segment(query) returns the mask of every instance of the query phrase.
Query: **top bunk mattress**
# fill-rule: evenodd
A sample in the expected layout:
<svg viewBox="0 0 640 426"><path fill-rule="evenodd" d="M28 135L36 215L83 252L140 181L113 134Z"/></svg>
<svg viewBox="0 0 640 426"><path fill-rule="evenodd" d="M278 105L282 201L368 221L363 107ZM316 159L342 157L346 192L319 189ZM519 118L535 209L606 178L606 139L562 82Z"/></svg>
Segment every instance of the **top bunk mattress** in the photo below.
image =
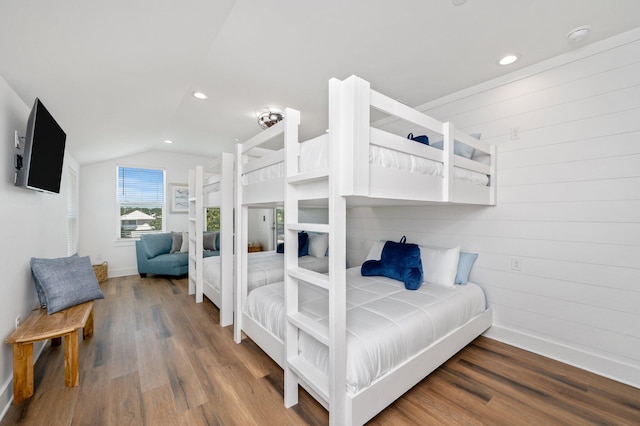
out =
<svg viewBox="0 0 640 426"><path fill-rule="evenodd" d="M369 156L369 162L372 166L401 170L420 174L443 177L443 164L440 162L379 146L370 145ZM306 141L301 143L299 162L299 172L307 172L313 170L328 168L328 147L329 139L327 135ZM251 172L243 175L242 180L243 185L249 185L278 178L283 178L285 174L284 163L280 162ZM484 186L489 185L489 177L482 173L454 167L454 179L477 185Z"/></svg>
<svg viewBox="0 0 640 426"><path fill-rule="evenodd" d="M447 287L424 283L417 291L406 290L402 282L383 277L362 277L359 267L347 269L347 389L351 395L368 386L375 380L464 324L484 311L486 307L484 292L478 285L472 283ZM284 284L280 282L256 289L249 295L245 307L245 314L264 326L273 335L284 341L285 308L284 303ZM299 310L324 325L328 324L327 290L301 283L299 295ZM329 348L302 332L299 344L301 355L323 371L328 371Z"/></svg>
<svg viewBox="0 0 640 426"><path fill-rule="evenodd" d="M284 280L284 254L273 251L258 252L248 253L247 258L247 265L248 269L247 278L247 284L249 292L259 287L276 282ZM203 273L204 281L219 292L220 290L220 257L211 257L203 259ZM328 257L316 257L308 255L297 258L300 266L321 273L326 273L328 270Z"/></svg>

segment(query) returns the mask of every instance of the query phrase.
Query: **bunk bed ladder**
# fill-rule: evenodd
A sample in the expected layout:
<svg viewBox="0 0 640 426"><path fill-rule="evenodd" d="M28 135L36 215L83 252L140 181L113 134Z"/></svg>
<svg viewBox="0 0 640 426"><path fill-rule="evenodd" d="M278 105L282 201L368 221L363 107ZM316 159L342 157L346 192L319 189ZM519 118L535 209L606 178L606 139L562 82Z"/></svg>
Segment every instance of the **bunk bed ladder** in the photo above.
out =
<svg viewBox="0 0 640 426"><path fill-rule="evenodd" d="M324 195L329 207L328 224L299 223L298 216L301 199L309 199L310 192L305 192L305 185L320 177L309 175L308 179L298 175L297 154L295 149L286 149L285 166L287 179L285 188L285 247L297 247L299 231L327 233L329 237L329 274L320 274L298 267L297 250L285 249L285 302L287 317L285 336L285 406L290 407L298 403L298 385L302 386L329 410L330 424L338 425L351 424L351 414L347 405L346 390L346 242L346 200L341 196L340 179L340 159L343 153L338 151L340 140L344 137L342 129L350 127L340 120L340 112L337 103L342 104L342 88L337 80L330 82L330 128L338 130L330 132L329 167L327 176L328 188ZM299 311L298 300L300 281L326 289L328 293L328 323L321 323ZM322 371L299 354L298 338L301 331L327 346L329 350L329 372ZM285 138L285 148L289 141Z"/></svg>
<svg viewBox="0 0 640 426"><path fill-rule="evenodd" d="M298 247L298 233L302 231L328 233L330 227L326 224L299 223L299 208L300 196L304 191L304 184L319 180L319 176L309 177L300 175L298 169L298 159L299 151L297 137L297 110L292 117L292 111L287 111L287 122L285 132L285 168L286 172L285 187L285 269L285 302L287 318L285 333L285 406L289 407L298 403L298 385L302 384L317 398L326 405L329 398L329 377L299 355L298 341L299 333L303 331L325 345L329 345L329 334L328 327L314 320L299 310L298 301L300 281L329 290L329 277L298 266L298 250L292 248Z"/></svg>
<svg viewBox="0 0 640 426"><path fill-rule="evenodd" d="M189 255L188 277L189 285L188 289L190 295L195 294L196 303L201 303L203 299L203 253L202 238L196 238L202 235L204 226L203 187L203 170L202 166L196 166L195 170L193 169L189 170L189 212L188 216L189 246Z"/></svg>

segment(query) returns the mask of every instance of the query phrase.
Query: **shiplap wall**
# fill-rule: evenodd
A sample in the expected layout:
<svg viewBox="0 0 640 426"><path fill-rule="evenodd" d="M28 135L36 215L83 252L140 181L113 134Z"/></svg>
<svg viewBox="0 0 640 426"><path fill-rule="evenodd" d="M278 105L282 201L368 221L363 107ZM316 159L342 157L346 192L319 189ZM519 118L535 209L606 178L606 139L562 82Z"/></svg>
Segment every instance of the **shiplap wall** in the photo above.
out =
<svg viewBox="0 0 640 426"><path fill-rule="evenodd" d="M499 145L498 205L494 207L478 206L438 206L350 209L348 219L348 251L350 265L359 265L376 239L396 239L405 234L410 242L447 247L461 245L463 250L480 253L470 277L484 288L489 304L495 308L494 325L486 335L632 385L640 388L640 28L597 44L593 44L497 80L455 94L420 107L434 117L451 121L466 132L482 132L482 138ZM401 125L391 122L386 127L402 133ZM511 139L510 128L518 129L519 139ZM520 272L512 268L513 260L520 261Z"/></svg>

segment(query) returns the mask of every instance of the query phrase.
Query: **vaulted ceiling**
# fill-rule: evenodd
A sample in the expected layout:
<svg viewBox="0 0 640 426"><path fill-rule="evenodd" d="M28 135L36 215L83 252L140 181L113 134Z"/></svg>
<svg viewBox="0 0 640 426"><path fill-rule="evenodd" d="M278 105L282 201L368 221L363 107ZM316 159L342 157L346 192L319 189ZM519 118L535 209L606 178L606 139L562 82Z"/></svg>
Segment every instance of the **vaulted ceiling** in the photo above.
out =
<svg viewBox="0 0 640 426"><path fill-rule="evenodd" d="M591 43L640 26L640 0L469 0L458 7L449 0L335 0L313 1L289 0L186 0L182 1L158 0L92 2L73 0L3 1L0 10L0 74L30 107L38 96L68 134L68 150L81 165L155 149L211 156L223 151L231 152L236 140L244 140L260 131L254 112L263 107L292 107L301 111L301 136L305 138L321 134L327 126L327 80L356 74L370 81L374 89L414 106ZM567 40L567 32L584 24L592 27L588 39L574 44ZM521 60L505 68L495 64L501 55L516 51ZM208 100L198 100L191 95L197 90L208 94Z"/></svg>

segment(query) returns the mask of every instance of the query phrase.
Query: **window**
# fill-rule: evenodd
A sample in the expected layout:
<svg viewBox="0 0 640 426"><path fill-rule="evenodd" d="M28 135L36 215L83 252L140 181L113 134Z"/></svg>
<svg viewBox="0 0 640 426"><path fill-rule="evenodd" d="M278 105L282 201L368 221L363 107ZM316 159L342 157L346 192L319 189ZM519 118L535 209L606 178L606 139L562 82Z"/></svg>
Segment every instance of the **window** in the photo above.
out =
<svg viewBox="0 0 640 426"><path fill-rule="evenodd" d="M77 252L78 230L78 194L77 175L76 170L70 167L67 167L67 255L71 255Z"/></svg>
<svg viewBox="0 0 640 426"><path fill-rule="evenodd" d="M163 232L164 225L165 193L165 175L164 170L126 167L117 167L117 200L119 207L119 238L138 238L141 234Z"/></svg>
<svg viewBox="0 0 640 426"><path fill-rule="evenodd" d="M220 208L214 207L216 208L206 208L206 225L205 230L210 231L216 231L220 230Z"/></svg>
<svg viewBox="0 0 640 426"><path fill-rule="evenodd" d="M274 238L277 244L284 243L284 208L276 208L275 211L275 234Z"/></svg>

